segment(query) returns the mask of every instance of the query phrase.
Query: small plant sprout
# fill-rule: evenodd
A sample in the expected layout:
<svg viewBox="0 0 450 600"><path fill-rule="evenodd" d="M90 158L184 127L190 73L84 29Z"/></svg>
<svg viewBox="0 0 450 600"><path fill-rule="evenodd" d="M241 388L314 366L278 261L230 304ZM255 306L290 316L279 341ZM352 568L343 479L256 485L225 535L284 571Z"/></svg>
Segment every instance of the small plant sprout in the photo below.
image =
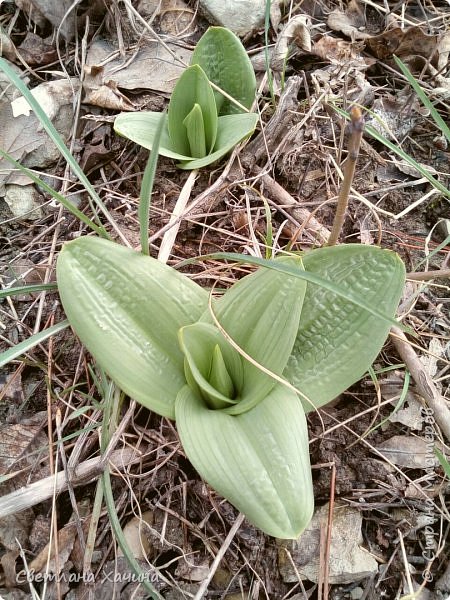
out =
<svg viewBox="0 0 450 600"><path fill-rule="evenodd" d="M305 413L327 403L360 378L373 362L388 334L404 284L404 265L395 253L375 247L352 245L322 248L273 260L239 258L262 266L239 281L217 299L181 273L151 257L97 237L83 237L64 245L57 262L58 286L64 309L76 333L101 367L124 392L147 408L170 419L175 419L184 451L201 476L245 515L248 520L268 534L281 538L297 538L310 521L314 504Z"/></svg>
<svg viewBox="0 0 450 600"><path fill-rule="evenodd" d="M189 170L201 168L221 158L239 142L249 136L255 130L258 115L249 111L255 98L256 80L253 68L244 48L238 37L224 27L210 27L200 40L193 53L190 66L183 72L172 93L160 141L158 151L162 155L178 160L180 168ZM148 149L152 149L161 113L144 111L137 113L122 113L115 120L114 127L116 132Z"/></svg>

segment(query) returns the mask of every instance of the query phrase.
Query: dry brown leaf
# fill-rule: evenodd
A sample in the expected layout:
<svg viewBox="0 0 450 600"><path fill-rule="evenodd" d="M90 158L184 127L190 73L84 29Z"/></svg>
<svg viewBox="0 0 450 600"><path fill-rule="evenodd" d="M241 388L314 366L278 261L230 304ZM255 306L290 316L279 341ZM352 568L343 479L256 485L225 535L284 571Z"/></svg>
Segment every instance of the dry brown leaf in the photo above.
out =
<svg viewBox="0 0 450 600"><path fill-rule="evenodd" d="M394 436L375 447L383 456L396 465L409 468L425 469L431 466L437 466L439 462L423 437L417 437L405 435Z"/></svg>
<svg viewBox="0 0 450 600"><path fill-rule="evenodd" d="M64 567L72 551L75 540L77 534L77 530L74 522L71 522L58 531L58 557L55 556L55 544L49 542L33 560L29 564L29 568L36 573L40 573L47 570L50 573L59 575ZM50 552L50 561L47 560Z"/></svg>
<svg viewBox="0 0 450 600"><path fill-rule="evenodd" d="M160 2L159 19L159 29L161 33L177 37L181 35L191 35L195 30L196 26L195 13L183 0L163 0Z"/></svg>
<svg viewBox="0 0 450 600"><path fill-rule="evenodd" d="M88 66L96 68L103 64L103 83L110 81L114 82L118 88L126 90L144 89L168 93L172 92L176 82L189 62L193 52L170 43L166 44L172 52L167 50L157 42L147 42L137 50L127 52L124 58L117 58L118 47L104 40L97 40L90 45L86 62ZM177 59L170 53L173 52Z"/></svg>
<svg viewBox="0 0 450 600"><path fill-rule="evenodd" d="M50 139L26 101L23 97L15 98L11 103L6 96L0 99L0 147L11 154L14 158L25 166L44 168L57 161L60 157L59 151ZM76 79L70 81L63 79L41 84L32 90L33 95L37 98L65 142L68 138L73 124L73 93L80 84ZM11 167L6 160L0 159L0 182L10 182Z"/></svg>
<svg viewBox="0 0 450 600"><path fill-rule="evenodd" d="M15 3L19 9L21 9L30 19L32 21L40 28L44 28L48 22L45 17L33 2L33 0L15 0Z"/></svg>
<svg viewBox="0 0 450 600"><path fill-rule="evenodd" d="M60 33L68 42L74 37L76 31L75 10L74 0L18 0L17 4L24 12L28 13L29 17L41 27L45 25L45 20L48 20L54 27L58 29Z"/></svg>
<svg viewBox="0 0 450 600"><path fill-rule="evenodd" d="M50 63L57 60L58 55L54 46L36 34L30 31L28 31L25 38L17 49L18 52L25 62L30 66L43 65Z"/></svg>
<svg viewBox="0 0 450 600"><path fill-rule="evenodd" d="M328 27L334 31L338 31L342 33L353 40L364 40L371 36L370 34L364 31L366 21L364 13L358 1L356 0L351 0L348 5L346 10L342 11L338 9L333 10L328 16L327 23Z"/></svg>
<svg viewBox="0 0 450 600"><path fill-rule="evenodd" d="M374 61L362 58L361 53L364 44L356 42L350 42L325 35L318 40L313 44L312 53L333 64L342 65L349 69L354 68L359 70L368 68Z"/></svg>
<svg viewBox="0 0 450 600"><path fill-rule="evenodd" d="M366 40L366 45L375 56L382 60L391 58L394 54L400 58L404 58L416 55L422 56L426 58L431 58L435 52L437 47L437 35L426 35L420 27L415 26L404 30L400 28L396 28L386 31L379 35L371 37Z"/></svg>
<svg viewBox="0 0 450 600"><path fill-rule="evenodd" d="M83 103L90 104L111 110L126 111L135 111L136 107L125 95L121 93L114 81L110 80L105 81L104 76L104 67L96 66L85 66L84 70L85 74L83 81L84 94Z"/></svg>

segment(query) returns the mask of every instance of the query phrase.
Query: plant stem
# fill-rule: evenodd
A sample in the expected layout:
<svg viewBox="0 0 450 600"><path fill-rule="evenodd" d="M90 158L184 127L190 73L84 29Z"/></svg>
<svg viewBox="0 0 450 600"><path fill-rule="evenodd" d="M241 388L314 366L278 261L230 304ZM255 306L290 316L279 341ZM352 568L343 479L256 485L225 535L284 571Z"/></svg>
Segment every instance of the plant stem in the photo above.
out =
<svg viewBox="0 0 450 600"><path fill-rule="evenodd" d="M333 226L327 244L329 246L335 245L338 240L345 218L351 186L353 181L357 159L361 142L364 125L362 114L358 107L354 107L350 110L351 122L349 126L351 135L348 150L348 156L344 166L344 177L340 191Z"/></svg>

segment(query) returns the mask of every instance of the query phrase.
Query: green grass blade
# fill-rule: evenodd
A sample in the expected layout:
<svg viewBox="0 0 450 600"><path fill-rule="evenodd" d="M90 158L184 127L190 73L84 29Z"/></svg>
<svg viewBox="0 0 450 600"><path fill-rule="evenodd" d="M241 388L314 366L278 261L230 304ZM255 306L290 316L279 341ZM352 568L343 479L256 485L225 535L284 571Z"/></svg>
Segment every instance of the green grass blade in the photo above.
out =
<svg viewBox="0 0 450 600"><path fill-rule="evenodd" d="M158 158L158 153L162 132L166 122L165 112L163 113L159 121L148 160L144 172L140 193L140 200L138 210L138 217L140 229L140 234L141 252L146 255L149 255L149 216L152 193Z"/></svg>
<svg viewBox="0 0 450 600"><path fill-rule="evenodd" d="M103 227L99 227L82 212L75 207L67 198L60 194L36 175L33 171L22 165L17 161L8 153L0 149L0 156L7 160L24 174L34 181L34 183L40 186L56 200L60 203L70 212L94 231L104 237L108 237Z"/></svg>
<svg viewBox="0 0 450 600"><path fill-rule="evenodd" d="M131 569L137 578L142 584L151 598L155 600L163 600L163 598L151 584L147 573L142 570L127 543L117 514L111 483L110 473L108 467L106 467L101 479L103 488L103 492L111 526L118 544L122 551Z"/></svg>
<svg viewBox="0 0 450 600"><path fill-rule="evenodd" d="M394 326L406 328L400 324L397 320L386 315L381 312L375 307L370 305L357 295L344 290L339 286L310 272L297 269L282 263L246 255L222 252L219 252L200 257L203 259L224 260L264 267L286 273L286 275L293 276L303 279L311 283L322 287L333 293L362 308L378 318L388 322Z"/></svg>
<svg viewBox="0 0 450 600"><path fill-rule="evenodd" d="M438 459L443 469L445 474L450 481L450 464L447 460L443 453L437 448L436 449L435 447L434 452Z"/></svg>
<svg viewBox="0 0 450 600"><path fill-rule="evenodd" d="M18 295L29 294L44 291L52 291L57 289L57 283L49 283L45 284L40 284L24 286L7 288L0 291L0 299L6 298L6 297Z"/></svg>
<svg viewBox="0 0 450 600"><path fill-rule="evenodd" d="M2 367L44 341L53 335L63 330L69 326L69 320L63 320L63 321L44 330L15 345L15 346L0 354L0 367Z"/></svg>
<svg viewBox="0 0 450 600"><path fill-rule="evenodd" d="M429 173L429 171L422 166L403 150L378 132L378 131L369 125L365 125L365 131L372 137L383 144L400 157L415 168L420 173L422 177L426 178L438 191L448 198L450 198L450 190ZM333 104L332 106L337 113L348 120L350 120L348 113L347 113Z"/></svg>
<svg viewBox="0 0 450 600"><path fill-rule="evenodd" d="M423 89L404 63L396 56L394 56L395 62L407 79L409 83L421 100L424 105L430 112L433 119L448 141L450 142L450 129L438 112L433 104L425 93Z"/></svg>
<svg viewBox="0 0 450 600"><path fill-rule="evenodd" d="M416 269L418 269L421 265L425 264L427 260L430 260L433 256L439 252L448 245L450 244L450 235L445 238L443 242L442 242L423 259L416 265Z"/></svg>
<svg viewBox="0 0 450 600"><path fill-rule="evenodd" d="M0 58L0 68L14 85L21 93L35 113L40 122L53 142L67 162L74 173L83 185L88 193L114 229L123 237L117 224L111 216L95 190L93 186L66 146L53 124L25 84L10 66L5 59ZM102 237L108 237L104 232Z"/></svg>

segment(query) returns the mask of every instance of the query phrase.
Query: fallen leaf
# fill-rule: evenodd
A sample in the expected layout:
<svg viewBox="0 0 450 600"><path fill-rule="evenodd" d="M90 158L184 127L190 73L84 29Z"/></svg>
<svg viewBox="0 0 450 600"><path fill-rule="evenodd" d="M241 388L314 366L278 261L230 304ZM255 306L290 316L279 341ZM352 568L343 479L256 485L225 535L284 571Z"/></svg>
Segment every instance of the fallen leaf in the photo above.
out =
<svg viewBox="0 0 450 600"><path fill-rule="evenodd" d="M38 66L47 64L57 60L58 56L57 52L54 46L36 34L30 31L28 31L25 38L18 47L17 50L20 55L27 64L31 66Z"/></svg>
<svg viewBox="0 0 450 600"><path fill-rule="evenodd" d="M400 58L416 55L422 56L426 58L431 58L435 52L437 47L437 35L426 35L419 26L415 26L405 30L398 27L387 31L379 35L371 37L366 40L366 45L375 56L382 60L391 58L394 54Z"/></svg>
<svg viewBox="0 0 450 600"><path fill-rule="evenodd" d="M66 41L71 41L76 33L76 14L75 10L76 4L71 0L19 0L16 3L35 23L42 27L47 20L56 28Z"/></svg>
<svg viewBox="0 0 450 600"><path fill-rule="evenodd" d="M8 101L8 95L0 99L0 147L25 166L43 168L47 167L60 158L60 153L40 124L39 120L31 110L25 99L21 97ZM79 81L75 79L70 81L64 79L41 84L32 90L33 95L37 98L65 142L68 138L73 124L73 92L80 86ZM12 176L11 165L4 159L0 159L0 183L9 182Z"/></svg>
<svg viewBox="0 0 450 600"><path fill-rule="evenodd" d="M112 80L105 81L104 72L104 67L100 66L84 66L83 88L85 93L82 103L89 104L112 110L123 111L132 111L136 110L136 106L117 88L117 83Z"/></svg>
<svg viewBox="0 0 450 600"><path fill-rule="evenodd" d="M430 450L428 443L423 437L419 437L404 435L400 435L392 437L376 447L376 448L383 456L396 465L409 468L423 469L430 467L437 466L439 463L432 450Z"/></svg>
<svg viewBox="0 0 450 600"><path fill-rule="evenodd" d="M366 24L365 16L362 8L357 0L351 0L348 5L345 11L338 9L331 11L328 17L327 22L328 27L334 31L338 31L342 33L353 40L364 40L372 36L368 32L364 31Z"/></svg>
<svg viewBox="0 0 450 600"><path fill-rule="evenodd" d="M368 68L374 61L364 58L361 54L363 48L363 44L359 42L350 42L325 35L315 41L312 49L312 53L333 64L340 65L345 65L346 69L355 69L364 70Z"/></svg>
<svg viewBox="0 0 450 600"><path fill-rule="evenodd" d="M143 89L168 93L172 92L176 82L190 60L192 52L169 42L167 44L168 50L158 43L153 41L147 42L136 50L127 51L124 58L116 58L118 51L118 47L105 40L97 40L90 45L86 61L86 64L91 67L103 66L102 77L104 82L114 82L118 88L128 90Z"/></svg>

